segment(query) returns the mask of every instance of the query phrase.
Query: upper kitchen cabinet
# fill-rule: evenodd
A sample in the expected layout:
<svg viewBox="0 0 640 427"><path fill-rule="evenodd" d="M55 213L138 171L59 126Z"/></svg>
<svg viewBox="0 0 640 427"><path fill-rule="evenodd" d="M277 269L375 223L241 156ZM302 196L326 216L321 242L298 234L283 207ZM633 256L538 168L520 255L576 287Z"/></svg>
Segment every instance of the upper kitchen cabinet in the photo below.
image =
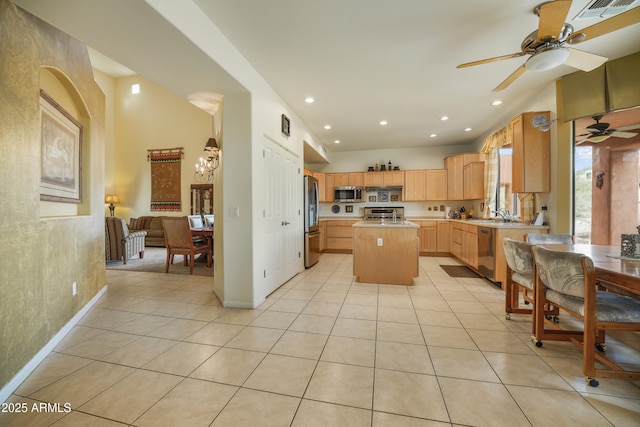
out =
<svg viewBox="0 0 640 427"><path fill-rule="evenodd" d="M318 180L318 188L319 196L318 194L319 202L326 202L326 187L325 183L326 181L325 177L325 173L321 173L317 172L312 175Z"/></svg>
<svg viewBox="0 0 640 427"><path fill-rule="evenodd" d="M426 200L433 201L442 201L447 200L447 184L448 178L446 169L430 169L426 171L426 187L425 191L426 195Z"/></svg>
<svg viewBox="0 0 640 427"><path fill-rule="evenodd" d="M363 173L364 177L364 186L368 187L391 186L404 186L404 171L379 171L377 172L367 172Z"/></svg>
<svg viewBox="0 0 640 427"><path fill-rule="evenodd" d="M447 172L447 200L465 200L464 183L464 167L473 162L484 162L484 154L480 153L466 153L458 155L446 157L444 161ZM479 179L484 182L484 176Z"/></svg>
<svg viewBox="0 0 640 427"><path fill-rule="evenodd" d="M351 186L356 186L360 187L364 186L364 173L362 172L351 172L349 173L348 174L348 185Z"/></svg>
<svg viewBox="0 0 640 427"><path fill-rule="evenodd" d="M548 121L551 115L547 112L532 112L524 113L512 120L510 125L512 130L513 147L512 162L512 185L514 193L529 192L535 193L540 192L550 192L550 133L533 126L532 119L537 115L544 115Z"/></svg>
<svg viewBox="0 0 640 427"><path fill-rule="evenodd" d="M330 173L326 173L325 176L325 188L324 195L325 193L324 202L334 202L335 190L334 192L335 182L335 174Z"/></svg>
<svg viewBox="0 0 640 427"><path fill-rule="evenodd" d="M426 193L425 188L426 182L426 170L412 170L410 171L404 171L404 201L422 201L426 200Z"/></svg>
<svg viewBox="0 0 640 427"><path fill-rule="evenodd" d="M484 162L470 162L463 167L463 190L464 200L484 199Z"/></svg>

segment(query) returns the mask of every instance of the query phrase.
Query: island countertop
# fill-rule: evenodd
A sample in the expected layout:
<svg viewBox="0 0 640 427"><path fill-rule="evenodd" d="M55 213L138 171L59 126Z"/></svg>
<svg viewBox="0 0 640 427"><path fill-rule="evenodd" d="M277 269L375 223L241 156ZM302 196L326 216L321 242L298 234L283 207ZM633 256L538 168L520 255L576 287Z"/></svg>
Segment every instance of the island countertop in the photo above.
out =
<svg viewBox="0 0 640 427"><path fill-rule="evenodd" d="M408 221L399 221L395 223L388 221L383 222L379 221L363 220L353 224L352 228L353 227L358 228L362 227L365 228L419 228L419 225Z"/></svg>

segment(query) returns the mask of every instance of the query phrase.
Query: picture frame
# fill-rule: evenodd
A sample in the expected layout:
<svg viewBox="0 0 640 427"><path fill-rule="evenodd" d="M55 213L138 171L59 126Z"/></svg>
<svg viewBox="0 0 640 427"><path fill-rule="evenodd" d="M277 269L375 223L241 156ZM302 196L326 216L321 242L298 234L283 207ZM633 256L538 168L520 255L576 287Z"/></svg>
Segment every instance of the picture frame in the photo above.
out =
<svg viewBox="0 0 640 427"><path fill-rule="evenodd" d="M41 133L40 164L40 200L52 201L78 204L82 202L82 138L83 128L80 122L76 119L42 89L40 95L40 129Z"/></svg>
<svg viewBox="0 0 640 427"><path fill-rule="evenodd" d="M281 131L284 136L289 137L290 135L290 119L284 114L282 114L281 119Z"/></svg>

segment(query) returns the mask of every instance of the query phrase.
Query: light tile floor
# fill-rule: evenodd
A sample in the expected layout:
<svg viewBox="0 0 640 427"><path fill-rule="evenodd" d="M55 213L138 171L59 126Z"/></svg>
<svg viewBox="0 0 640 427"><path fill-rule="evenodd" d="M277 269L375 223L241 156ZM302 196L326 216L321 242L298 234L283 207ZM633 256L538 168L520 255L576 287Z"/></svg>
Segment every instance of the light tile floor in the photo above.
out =
<svg viewBox="0 0 640 427"><path fill-rule="evenodd" d="M420 276L412 287L355 283L352 277L352 255L322 254L320 263L300 274L276 291L256 310L223 308L211 291L211 278L107 270L108 291L5 403L0 418L1 426L289 426L552 426L640 426L640 383L602 379L598 388L587 387L581 373L581 353L570 343L549 342L537 349L530 340L529 316L514 315L510 321L504 319L504 293L484 279L450 278L438 265L456 263L450 258L420 257ZM608 352L620 363L640 368L640 335L633 333L608 335ZM33 411L42 402L68 404L72 412ZM20 408L26 403L27 413L7 413L8 408ZM560 321L570 321L566 314Z"/></svg>

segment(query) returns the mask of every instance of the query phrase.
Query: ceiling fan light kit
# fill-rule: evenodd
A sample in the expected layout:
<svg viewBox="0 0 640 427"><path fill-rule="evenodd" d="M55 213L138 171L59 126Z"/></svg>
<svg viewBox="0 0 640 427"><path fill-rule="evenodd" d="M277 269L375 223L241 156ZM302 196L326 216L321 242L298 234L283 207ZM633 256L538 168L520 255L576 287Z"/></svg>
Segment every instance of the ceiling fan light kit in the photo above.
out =
<svg viewBox="0 0 640 427"><path fill-rule="evenodd" d="M567 48L559 47L550 47L539 50L526 61L525 66L528 71L546 71L558 67L566 61L570 53Z"/></svg>
<svg viewBox="0 0 640 427"><path fill-rule="evenodd" d="M588 72L602 65L609 58L567 47L588 40L601 36L639 22L640 18L640 7L630 8L636 0L616 0L614 5L626 6L615 11L627 10L610 18L574 32L573 26L566 22L568 14L572 4L572 0L556 0L542 3L534 8L533 12L539 17L538 28L526 37L521 44L521 52L462 64L456 68L464 68L518 57L526 55L532 55L529 59L494 89L494 92L501 91L510 85L527 71L546 71L557 67L564 63L579 70ZM603 1L611 5L615 0L596 0L590 5L595 7Z"/></svg>

